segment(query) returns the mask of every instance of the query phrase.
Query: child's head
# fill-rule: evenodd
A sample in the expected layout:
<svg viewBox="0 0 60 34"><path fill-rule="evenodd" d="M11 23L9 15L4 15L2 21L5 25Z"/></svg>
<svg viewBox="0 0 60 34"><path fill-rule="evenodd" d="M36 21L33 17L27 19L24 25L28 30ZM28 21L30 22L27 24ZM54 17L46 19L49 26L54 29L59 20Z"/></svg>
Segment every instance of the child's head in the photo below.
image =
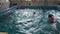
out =
<svg viewBox="0 0 60 34"><path fill-rule="evenodd" d="M32 13L35 14L35 13L36 12Z"/></svg>
<svg viewBox="0 0 60 34"><path fill-rule="evenodd" d="M48 15L49 18L54 16L51 14Z"/></svg>
<svg viewBox="0 0 60 34"><path fill-rule="evenodd" d="M37 13L33 12L33 16L34 15Z"/></svg>

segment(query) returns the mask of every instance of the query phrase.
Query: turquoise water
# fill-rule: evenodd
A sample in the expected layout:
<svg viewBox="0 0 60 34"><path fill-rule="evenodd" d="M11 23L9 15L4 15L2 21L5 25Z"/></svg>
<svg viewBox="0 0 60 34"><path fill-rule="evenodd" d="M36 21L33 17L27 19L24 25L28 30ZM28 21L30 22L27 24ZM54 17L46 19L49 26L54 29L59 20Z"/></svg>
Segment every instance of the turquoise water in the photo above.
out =
<svg viewBox="0 0 60 34"><path fill-rule="evenodd" d="M48 16L49 14L53 14L55 19L56 17L55 18L57 10L55 13L55 10L45 10L33 9L22 9L17 11L16 12L17 23L16 28L17 26L18 30L16 30L22 34L59 34L59 32L55 29L51 27L53 27L51 23L49 21ZM33 15L33 13L34 12L37 14ZM18 32L18 34L19 34L19 33Z"/></svg>
<svg viewBox="0 0 60 34"><path fill-rule="evenodd" d="M0 31L4 31L9 33L7 34L58 34L60 33L56 30L58 29L53 28L56 26L52 26L54 23L52 25L49 21L48 16L49 14L53 14L55 19L55 23L56 23L56 19L58 18L58 13L60 12L53 10L46 10L32 9L19 9L21 10L16 10L15 14L14 14L10 16L5 20L3 21L5 22L7 22L2 25L1 23L0 30ZM35 13L33 16L34 11Z"/></svg>

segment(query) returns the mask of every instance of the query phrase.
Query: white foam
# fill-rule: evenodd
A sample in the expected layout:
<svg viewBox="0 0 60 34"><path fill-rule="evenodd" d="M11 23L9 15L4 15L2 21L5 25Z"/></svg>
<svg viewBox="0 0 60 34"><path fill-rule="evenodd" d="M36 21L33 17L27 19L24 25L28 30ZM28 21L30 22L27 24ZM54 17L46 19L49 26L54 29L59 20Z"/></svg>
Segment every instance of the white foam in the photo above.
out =
<svg viewBox="0 0 60 34"><path fill-rule="evenodd" d="M60 13L58 12L57 14L56 12L55 19L60 19Z"/></svg>
<svg viewBox="0 0 60 34"><path fill-rule="evenodd" d="M23 22L31 21L33 19L22 19L24 20L20 20L18 21L17 19L17 21L18 23Z"/></svg>
<svg viewBox="0 0 60 34"><path fill-rule="evenodd" d="M57 30L56 25L56 23L52 23L54 24L51 24L52 28Z"/></svg>

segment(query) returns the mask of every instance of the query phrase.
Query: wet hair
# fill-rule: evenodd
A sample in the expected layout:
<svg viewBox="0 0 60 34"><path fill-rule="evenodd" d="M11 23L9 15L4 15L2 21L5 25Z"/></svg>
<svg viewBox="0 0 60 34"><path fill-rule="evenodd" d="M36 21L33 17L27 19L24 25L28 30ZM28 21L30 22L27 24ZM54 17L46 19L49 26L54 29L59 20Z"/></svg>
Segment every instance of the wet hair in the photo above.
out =
<svg viewBox="0 0 60 34"><path fill-rule="evenodd" d="M35 14L35 12L32 13Z"/></svg>
<svg viewBox="0 0 60 34"><path fill-rule="evenodd" d="M49 13L48 17L52 17L54 15L50 14Z"/></svg>

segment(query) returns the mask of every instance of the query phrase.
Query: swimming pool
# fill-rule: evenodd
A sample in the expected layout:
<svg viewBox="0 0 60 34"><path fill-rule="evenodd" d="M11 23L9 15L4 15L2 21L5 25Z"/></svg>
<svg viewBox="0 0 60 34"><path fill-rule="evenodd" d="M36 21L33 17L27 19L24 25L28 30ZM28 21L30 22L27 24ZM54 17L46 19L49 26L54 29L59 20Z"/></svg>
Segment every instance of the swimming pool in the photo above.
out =
<svg viewBox="0 0 60 34"><path fill-rule="evenodd" d="M0 15L2 18L1 19L3 19L2 22L0 21L1 23L0 23L0 32L8 32L8 34L59 34L59 31L58 31L59 28L58 29L56 28L56 24L57 23L56 20L59 20L60 17L60 12L58 10L43 10L43 9L19 9L19 10L15 10L15 8L10 9L10 11L12 11L13 14L7 18L7 16L5 17L5 16L3 16L3 15L5 15L5 13L3 13L3 14L2 13ZM49 14L53 14L54 15L54 19L56 19L54 20L55 23L52 24L49 22L48 16ZM9 10L7 10L9 12ZM6 14L7 14L7 11ZM2 16L1 15L2 14ZM6 18L4 19L4 18ZM15 11L15 12L14 12ZM33 13L34 13L34 14ZM3 17L2 17L3 16ZM58 26L59 26L59 25Z"/></svg>
<svg viewBox="0 0 60 34"><path fill-rule="evenodd" d="M16 26L16 28L18 28L17 32L20 32L21 34L59 34L59 32L54 28L55 26L52 26L53 24L51 24L48 19L48 16L49 14L53 14L55 19L56 19L54 20L56 24L56 20L58 18L58 16L56 17L56 15L59 15L57 14L59 12L55 10L39 10L39 9L21 9L16 11L16 18L17 18L17 22L15 26ZM33 12L35 12L35 15L33 15ZM17 34L19 34L19 33L17 33ZM16 34L16 33L15 33Z"/></svg>

